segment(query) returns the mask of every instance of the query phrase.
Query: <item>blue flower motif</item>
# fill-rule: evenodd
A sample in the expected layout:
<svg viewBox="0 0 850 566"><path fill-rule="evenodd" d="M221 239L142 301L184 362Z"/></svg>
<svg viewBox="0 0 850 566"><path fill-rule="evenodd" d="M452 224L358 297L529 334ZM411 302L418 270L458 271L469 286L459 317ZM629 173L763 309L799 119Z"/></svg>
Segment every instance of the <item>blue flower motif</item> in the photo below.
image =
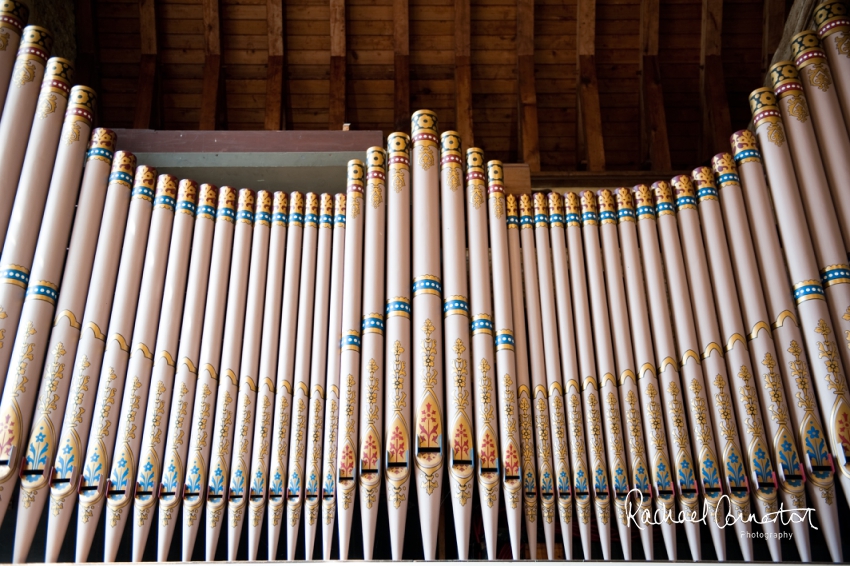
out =
<svg viewBox="0 0 850 566"><path fill-rule="evenodd" d="M71 445L66 445L64 449L63 448L63 453L66 455L68 455L72 453L73 449Z"/></svg>
<svg viewBox="0 0 850 566"><path fill-rule="evenodd" d="M222 468L217 468L214 475L216 476L214 477L221 477L223 473L221 469Z"/></svg>
<svg viewBox="0 0 850 566"><path fill-rule="evenodd" d="M152 463L151 462L147 462L144 467L144 471L147 472L148 472L152 471L153 467Z"/></svg>
<svg viewBox="0 0 850 566"><path fill-rule="evenodd" d="M645 474L645 470L643 466L642 465L637 469L637 473L640 475L644 475Z"/></svg>
<svg viewBox="0 0 850 566"><path fill-rule="evenodd" d="M660 463L658 466L659 471L663 472L666 471L666 466L664 463Z"/></svg>
<svg viewBox="0 0 850 566"><path fill-rule="evenodd" d="M241 478L243 474L243 473L242 469L238 469L235 474L237 478L238 477Z"/></svg>
<svg viewBox="0 0 850 566"><path fill-rule="evenodd" d="M755 456L760 460L764 459L766 454L765 453L765 452L760 448L756 451Z"/></svg>
<svg viewBox="0 0 850 566"><path fill-rule="evenodd" d="M730 457L730 462L734 463L738 463L739 459L737 454L735 453L733 453Z"/></svg>
<svg viewBox="0 0 850 566"><path fill-rule="evenodd" d="M785 440L781 446L781 447L783 450L784 451L790 451L792 447L791 443L787 440Z"/></svg>
<svg viewBox="0 0 850 566"><path fill-rule="evenodd" d="M99 455L100 454L96 453L91 456L91 462L95 462L95 463L99 461Z"/></svg>
<svg viewBox="0 0 850 566"><path fill-rule="evenodd" d="M584 478L585 475L584 470L579 470L577 474L577 477L580 478Z"/></svg>
<svg viewBox="0 0 850 566"><path fill-rule="evenodd" d="M684 469L689 469L689 462L686 460L684 460L683 462L682 460L681 467Z"/></svg>
<svg viewBox="0 0 850 566"><path fill-rule="evenodd" d="M810 429L807 431L808 435L814 438L819 438L819 436L820 432L812 425Z"/></svg>
<svg viewBox="0 0 850 566"><path fill-rule="evenodd" d="M39 433L36 437L36 442L40 443L44 441L45 437L44 433Z"/></svg>
<svg viewBox="0 0 850 566"><path fill-rule="evenodd" d="M261 480L263 476L263 472L259 470L258 470L255 475L255 476L257 480Z"/></svg>
<svg viewBox="0 0 850 566"><path fill-rule="evenodd" d="M126 467L127 462L126 459L122 457L119 461L117 465L121 468Z"/></svg>
<svg viewBox="0 0 850 566"><path fill-rule="evenodd" d="M176 471L176 467L174 463L171 463L168 469L170 473L174 473ZM196 465L193 469L192 473L194 474L198 472L198 469Z"/></svg>
<svg viewBox="0 0 850 566"><path fill-rule="evenodd" d="M710 469L713 468L714 465L713 460L707 458L703 463L703 464L706 469Z"/></svg>
<svg viewBox="0 0 850 566"><path fill-rule="evenodd" d="M274 479L278 481L281 480L281 476L280 472L276 472ZM329 477L332 477L330 474L329 475Z"/></svg>

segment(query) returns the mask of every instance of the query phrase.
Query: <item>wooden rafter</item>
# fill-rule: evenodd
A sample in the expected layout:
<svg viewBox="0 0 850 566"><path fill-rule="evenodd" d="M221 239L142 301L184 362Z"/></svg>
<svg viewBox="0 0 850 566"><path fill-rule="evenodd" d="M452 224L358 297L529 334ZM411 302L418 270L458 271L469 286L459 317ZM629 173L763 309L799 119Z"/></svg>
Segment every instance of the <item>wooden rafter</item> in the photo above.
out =
<svg viewBox="0 0 850 566"><path fill-rule="evenodd" d="M205 57L199 129L204 130L216 130L216 117L220 93L221 51L219 9L219 0L203 0L204 47Z"/></svg>
<svg viewBox="0 0 850 566"><path fill-rule="evenodd" d="M330 0L330 37L331 43L330 56L329 113L329 129L342 129L345 122L346 106L346 25L345 0Z"/></svg>
<svg viewBox="0 0 850 566"><path fill-rule="evenodd" d="M396 131L408 131L410 127L410 88L409 79L410 75L409 64L409 0L393 0L393 35L394 57L394 127Z"/></svg>
<svg viewBox="0 0 850 566"><path fill-rule="evenodd" d="M646 168L668 172L671 168L671 161L663 94L658 63L659 11L660 0L644 0L641 4L640 36L641 52L640 66L641 82L640 98L641 102L640 112L641 124L641 164Z"/></svg>
<svg viewBox="0 0 850 566"><path fill-rule="evenodd" d="M471 56L471 41L470 0L455 0L455 98L456 114L456 128L460 136L464 153L470 147L474 146L472 99Z"/></svg>
<svg viewBox="0 0 850 566"><path fill-rule="evenodd" d="M523 162L527 164L532 172L540 171L540 158L538 124L538 115L534 68L534 0L517 0L517 69L519 100L519 139Z"/></svg>
<svg viewBox="0 0 850 566"><path fill-rule="evenodd" d="M140 129L150 128L155 94L157 90L156 86L157 68L157 44L155 0L139 0L140 24L140 50L141 54L140 63L139 83L137 91L137 101L133 123L135 128Z"/></svg>
<svg viewBox="0 0 850 566"><path fill-rule="evenodd" d="M721 45L723 0L702 0L702 22L700 64L700 86L703 121L702 149L699 158L707 158L720 151L729 151L729 137L732 132L730 113L721 57Z"/></svg>
<svg viewBox="0 0 850 566"><path fill-rule="evenodd" d="M598 87L595 62L595 38L596 0L578 0L577 19L577 92L579 147L580 152L579 161L585 160L589 171L605 171L605 158Z"/></svg>
<svg viewBox="0 0 850 566"><path fill-rule="evenodd" d="M275 130L286 129L286 118L284 109L284 87L285 83L284 68L284 46L283 35L284 31L283 18L283 0L267 0L267 20L268 54L264 126L265 130Z"/></svg>

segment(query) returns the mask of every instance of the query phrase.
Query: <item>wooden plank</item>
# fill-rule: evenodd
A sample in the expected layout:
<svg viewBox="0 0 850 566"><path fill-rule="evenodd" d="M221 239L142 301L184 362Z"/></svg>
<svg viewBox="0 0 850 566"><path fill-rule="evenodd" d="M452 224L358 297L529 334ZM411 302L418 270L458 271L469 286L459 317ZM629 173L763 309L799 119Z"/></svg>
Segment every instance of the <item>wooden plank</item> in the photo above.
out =
<svg viewBox="0 0 850 566"><path fill-rule="evenodd" d="M461 139L463 154L464 156L467 149L475 146L473 123L472 77L471 68L471 11L470 0L456 0L455 5L454 33L455 51L454 56L455 74L455 117L456 129Z"/></svg>
<svg viewBox="0 0 850 566"><path fill-rule="evenodd" d="M766 72L770 65L773 55L776 51L781 41L785 19L785 0L764 0L763 11L762 54L762 73Z"/></svg>
<svg viewBox="0 0 850 566"><path fill-rule="evenodd" d="M410 68L409 45L409 0L393 0L393 39L394 61L394 130L405 132L409 130L411 114L410 107Z"/></svg>
<svg viewBox="0 0 850 566"><path fill-rule="evenodd" d="M534 32L534 0L517 0L516 21L516 43L519 104L518 121L519 144L523 162L527 164L533 173L541 170L538 125L538 112L534 68L534 53L535 49Z"/></svg>
<svg viewBox="0 0 850 566"><path fill-rule="evenodd" d="M671 167L670 149L667 128L667 123L657 55L644 55L642 59L641 106L641 145L642 151L641 158L642 166L648 161L649 169L656 171L669 171Z"/></svg>
<svg viewBox="0 0 850 566"><path fill-rule="evenodd" d="M641 80L640 89L640 133L641 141L640 164L642 168L668 171L671 167L671 162L663 93L658 65L660 0L646 0L641 3L640 26L640 44L641 48L640 69Z"/></svg>
<svg viewBox="0 0 850 566"><path fill-rule="evenodd" d="M158 90L155 85L157 73L157 45L155 0L139 0L140 50L141 55L140 60L138 95L133 123L135 128L150 128L155 95Z"/></svg>
<svg viewBox="0 0 850 566"><path fill-rule="evenodd" d="M135 153L194 153L198 154L243 152L248 153L272 153L349 152L364 151L369 147L382 144L382 133L374 131L328 131L324 130L302 131L278 131L274 132L258 131L243 132L233 131L201 131L188 133L179 131L160 131L143 129L141 130L116 130L122 148Z"/></svg>
<svg viewBox="0 0 850 566"><path fill-rule="evenodd" d="M205 58L199 125L199 130L215 130L218 106L221 79L220 75L221 63L221 56L217 54L208 54Z"/></svg>
<svg viewBox="0 0 850 566"><path fill-rule="evenodd" d="M578 99L580 132L583 138L586 163L588 171L605 171L605 154L602 129L601 113L595 63L595 57L591 55L579 55Z"/></svg>
<svg viewBox="0 0 850 566"><path fill-rule="evenodd" d="M597 76L596 71L595 46L596 0L577 0L577 18L576 49L578 74L577 75L578 136L578 150L577 161L586 163L587 169L591 171L605 171L605 157Z"/></svg>
<svg viewBox="0 0 850 566"><path fill-rule="evenodd" d="M219 6L219 0L203 0L203 10L204 70L199 129L204 130L212 130L216 129L217 110L219 109L219 94L221 90L221 52Z"/></svg>
<svg viewBox="0 0 850 566"><path fill-rule="evenodd" d="M94 12L95 8L95 0L77 0L76 5L75 17L76 25L76 38L77 56L75 62L75 79L78 83L92 87L98 95L102 96L100 76L100 68L98 60L98 35L95 31L95 23L97 19ZM95 121L97 124L97 112Z"/></svg>
<svg viewBox="0 0 850 566"><path fill-rule="evenodd" d="M270 55L268 59L266 86L264 129L269 130L285 130L287 121L284 110L284 86L285 82L284 69L284 57L276 55L274 56Z"/></svg>
<svg viewBox="0 0 850 566"><path fill-rule="evenodd" d="M464 154L467 149L475 146L475 142L473 126L473 105L471 67L469 57L455 57L455 83L454 105L456 129L461 138L462 148ZM429 95L430 99L435 99L438 95Z"/></svg>
<svg viewBox="0 0 850 566"><path fill-rule="evenodd" d="M770 62L771 65L779 61L788 60L792 59L791 46L790 48L791 38L798 33L810 27L814 11L816 5L820 3L820 0L795 0L788 12L781 38ZM764 79L764 86L772 86L772 82L767 74Z"/></svg>
<svg viewBox="0 0 850 566"><path fill-rule="evenodd" d="M156 16L155 0L139 0L140 30L140 51L142 55L157 54Z"/></svg>
<svg viewBox="0 0 850 566"><path fill-rule="evenodd" d="M204 49L206 54L221 55L220 29L219 8L219 0L203 0Z"/></svg>
<svg viewBox="0 0 850 566"><path fill-rule="evenodd" d="M151 119L154 96L157 67L157 56L154 54L143 54L141 58L139 72L139 79L137 91L137 99L133 123L133 128L144 129L151 127Z"/></svg>
<svg viewBox="0 0 850 566"><path fill-rule="evenodd" d="M722 61L720 55L711 55L706 58L705 67L705 89L703 94L708 111L709 119L708 123L709 133L707 140L709 144L703 153L706 157L721 152L728 152L730 147L729 141L732 131L727 91L725 85Z"/></svg>
<svg viewBox="0 0 850 566"><path fill-rule="evenodd" d="M282 0L267 0L267 30L268 52L264 128L268 130L281 130L286 129L285 95L286 83L284 70L285 62L283 37L284 29L284 9Z"/></svg>
<svg viewBox="0 0 850 566"><path fill-rule="evenodd" d="M504 186L507 194L522 194L529 193L532 188L530 167L526 164L504 163L503 168L503 172Z"/></svg>
<svg viewBox="0 0 850 566"><path fill-rule="evenodd" d="M329 101L328 126L330 130L341 130L345 122L346 108L346 98L345 94L346 84L346 65L345 56L332 56L330 63L330 82Z"/></svg>
<svg viewBox="0 0 850 566"><path fill-rule="evenodd" d="M330 130L340 130L345 122L346 110L346 27L345 0L330 0L330 35L331 39L330 58L330 93L328 119L328 125Z"/></svg>
<svg viewBox="0 0 850 566"><path fill-rule="evenodd" d="M640 183L648 185L660 179L669 179L676 175L683 174L689 174L689 171L668 170L655 172L639 171L607 171L603 173L582 171L549 171L531 174L531 182L533 190L570 188L568 189L608 188L613 189L624 186L630 187Z"/></svg>
<svg viewBox="0 0 850 566"><path fill-rule="evenodd" d="M723 67L721 59L723 0L702 0L702 11L700 53L700 94L702 114L702 132L699 156L702 160L709 158L716 152L729 150L728 137L732 131L727 94L723 77Z"/></svg>

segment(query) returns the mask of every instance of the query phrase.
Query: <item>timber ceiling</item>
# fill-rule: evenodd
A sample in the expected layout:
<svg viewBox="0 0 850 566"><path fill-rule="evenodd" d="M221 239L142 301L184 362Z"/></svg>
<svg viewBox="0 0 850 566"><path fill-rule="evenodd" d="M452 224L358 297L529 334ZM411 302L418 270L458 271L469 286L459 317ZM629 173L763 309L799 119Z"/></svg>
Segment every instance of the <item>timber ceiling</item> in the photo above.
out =
<svg viewBox="0 0 850 566"><path fill-rule="evenodd" d="M517 162L538 160L542 171L566 171L600 166L586 160L601 135L603 168L613 170L692 168L718 148L720 133L711 140L702 100L728 103L728 134L748 124L747 93L763 84L764 60L769 60L771 46L763 44L764 29L778 44L786 7L785 0L646 0L643 19L639 0L221 0L88 0L92 3L93 22L78 21L78 33L94 30L97 44L92 58L99 75L100 125L111 127L150 127L166 129L212 129L337 129L344 121L356 130L382 130L386 136L401 123L409 133L409 112L425 107L438 112L440 129L472 130L475 144L483 148L488 158ZM670 156L669 166L651 159L642 139L641 120L650 120L641 103L641 52L653 55L654 23L657 27L657 62ZM701 53L714 56L721 64L704 78L710 84L725 84L725 93L701 95ZM589 76L587 84L598 91L598 112L594 115L595 94L583 99L582 136L578 128L577 77ZM409 97L404 94L404 32L409 34ZM534 151L534 132L522 127L530 121L536 99L539 158ZM471 94L471 112L462 111L459 124L457 100ZM772 22L763 23L766 11L773 10ZM472 81L463 79L466 60ZM642 50L642 38L649 37L649 50ZM468 5L468 36L466 30L464 7ZM400 78L399 97L395 93L397 72ZM518 71L518 61L525 62L524 72ZM727 130L721 113L721 132Z"/></svg>

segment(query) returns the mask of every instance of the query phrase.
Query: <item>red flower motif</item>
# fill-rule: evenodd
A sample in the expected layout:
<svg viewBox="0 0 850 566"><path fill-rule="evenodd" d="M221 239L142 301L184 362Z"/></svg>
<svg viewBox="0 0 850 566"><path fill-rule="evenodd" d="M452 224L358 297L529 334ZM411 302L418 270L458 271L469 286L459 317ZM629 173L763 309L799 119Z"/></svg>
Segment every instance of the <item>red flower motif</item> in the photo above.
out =
<svg viewBox="0 0 850 566"><path fill-rule="evenodd" d="M430 448L438 446L439 426L437 411L430 403L426 403L425 407L420 411L419 432L419 441L421 446Z"/></svg>
<svg viewBox="0 0 850 566"><path fill-rule="evenodd" d="M509 445L506 456L506 474L510 476L514 476L519 475L519 458L515 448L513 445Z"/></svg>
<svg viewBox="0 0 850 566"><path fill-rule="evenodd" d="M487 432L483 438L480 454L481 466L483 467L490 468L495 467L496 453L495 446L495 442L491 435Z"/></svg>
<svg viewBox="0 0 850 566"><path fill-rule="evenodd" d="M844 444L847 449L850 449L850 414L845 412L837 419L837 435L840 442Z"/></svg>
<svg viewBox="0 0 850 566"><path fill-rule="evenodd" d="M389 461L395 463L404 461L404 455L406 448L404 436L398 426L396 426L390 436L389 451Z"/></svg>
<svg viewBox="0 0 850 566"><path fill-rule="evenodd" d="M468 432L462 423L460 424L456 430L454 437L453 448L455 458L460 459L465 459L464 455L468 454L470 448L470 444Z"/></svg>

